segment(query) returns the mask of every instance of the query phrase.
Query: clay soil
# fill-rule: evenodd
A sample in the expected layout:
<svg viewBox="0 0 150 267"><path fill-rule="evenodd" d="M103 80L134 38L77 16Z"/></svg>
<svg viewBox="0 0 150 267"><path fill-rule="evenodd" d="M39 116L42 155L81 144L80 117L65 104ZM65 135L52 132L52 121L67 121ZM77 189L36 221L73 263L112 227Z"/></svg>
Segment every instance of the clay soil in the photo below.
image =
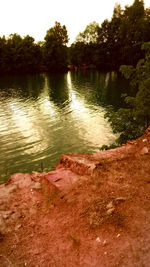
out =
<svg viewBox="0 0 150 267"><path fill-rule="evenodd" d="M70 155L74 161L82 157L82 163L77 173L77 167L73 178L75 182L65 188L65 177L61 186L54 186L61 178L55 179L55 182L50 182L51 177L58 176L58 169L64 178L66 170L68 177L73 171L71 164L62 167L62 161L58 163L57 170L49 174L44 173L20 174L16 174L11 177L6 184L0 186L0 266L24 266L49 267L47 266L70 267L79 266L86 267L90 266L99 267L126 267L131 266L146 267L150 266L150 152L150 128L148 128L144 135L137 140L128 143L120 148L105 152L101 152L95 155ZM85 171L83 159L87 162L92 162L93 169L89 173Z"/></svg>

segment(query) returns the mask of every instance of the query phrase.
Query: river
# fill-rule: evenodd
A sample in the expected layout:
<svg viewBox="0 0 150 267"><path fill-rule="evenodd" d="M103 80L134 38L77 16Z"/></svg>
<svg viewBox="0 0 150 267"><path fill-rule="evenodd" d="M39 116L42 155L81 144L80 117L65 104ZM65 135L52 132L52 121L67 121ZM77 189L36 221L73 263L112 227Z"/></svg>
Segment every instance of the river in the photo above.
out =
<svg viewBox="0 0 150 267"><path fill-rule="evenodd" d="M8 179L9 175L18 172L24 172L41 171L41 167L46 171L52 170L56 165L61 154L66 154L70 152L83 153L92 153L98 151L100 146L112 143L116 138L104 116L107 105L112 105L119 108L122 104L120 95L127 89L127 84L124 79L115 72L103 73L95 71L75 72L69 72L65 74L45 74L14 76L5 76L0 78L0 183L4 182Z"/></svg>

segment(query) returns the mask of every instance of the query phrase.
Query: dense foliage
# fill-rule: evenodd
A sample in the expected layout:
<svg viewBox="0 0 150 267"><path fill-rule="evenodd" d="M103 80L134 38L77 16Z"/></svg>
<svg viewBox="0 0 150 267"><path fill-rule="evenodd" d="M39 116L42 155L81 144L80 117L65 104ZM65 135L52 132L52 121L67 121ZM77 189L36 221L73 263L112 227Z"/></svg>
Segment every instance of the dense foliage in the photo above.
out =
<svg viewBox="0 0 150 267"><path fill-rule="evenodd" d="M122 10L120 5L118 4L114 7L113 15L111 21L105 20L100 26L95 22L89 24L83 33L79 33L75 41L71 46L70 51L71 63L75 65L80 66L83 64L89 65L90 64L94 64L98 68L104 70L113 69L118 69L122 64L126 64L135 66L139 59L143 58L144 54L141 48L142 43L145 42L150 41L150 8L145 10L143 0L135 0L132 6L125 6L125 10Z"/></svg>
<svg viewBox="0 0 150 267"><path fill-rule="evenodd" d="M139 60L135 69L133 66L121 65L120 70L126 78L130 80L131 85L133 89L132 94L136 93L135 96L131 96L123 95L126 104L126 108L120 108L117 112L113 110L113 107L109 107L106 115L115 133L120 133L120 136L117 141L120 144L124 143L128 140L139 137L143 132L150 124L150 42L149 42L142 45L142 50L146 50L146 55L144 59Z"/></svg>
<svg viewBox="0 0 150 267"><path fill-rule="evenodd" d="M63 71L67 69L68 61L68 53L67 46L66 46L69 40L68 38L66 26L61 26L59 22L56 22L54 27L49 29L45 37L44 50L44 60L45 64L50 71Z"/></svg>
<svg viewBox="0 0 150 267"><path fill-rule="evenodd" d="M126 6L124 11L119 4L116 4L113 13L113 15L110 21L104 20L100 27L97 22L93 22L88 25L83 32L79 33L74 43L69 47L67 47L68 39L67 29L65 25L62 26L59 22L55 22L54 27L50 28L47 32L43 42L35 43L33 38L29 36L21 37L17 34L12 34L7 38L4 36L0 38L0 73L9 72L31 72L47 70L52 71L66 71L68 64L78 67L84 66L87 67L95 67L101 70L118 70L121 65L131 65L135 67L139 59L144 58L144 52L141 48L142 43L150 41L150 8L144 9L144 0L134 0L134 3L130 6Z"/></svg>
<svg viewBox="0 0 150 267"><path fill-rule="evenodd" d="M34 39L31 37L27 35L26 37L22 38L17 34L11 34L7 40L4 35L0 40L0 72L1 74L7 72L15 73L15 72L19 73L26 72L32 72L39 71L42 59L42 55L41 50L39 45L34 43Z"/></svg>
<svg viewBox="0 0 150 267"><path fill-rule="evenodd" d="M68 42L68 38L67 31L65 26L61 26L60 23L56 22L54 27L49 29L46 34L44 42L35 43L33 38L27 35L23 38L17 34L12 34L6 39L4 35L0 40L0 73L21 73L28 72L28 73L41 71L45 70L49 70L58 71L67 69L68 59L68 50L66 45Z"/></svg>

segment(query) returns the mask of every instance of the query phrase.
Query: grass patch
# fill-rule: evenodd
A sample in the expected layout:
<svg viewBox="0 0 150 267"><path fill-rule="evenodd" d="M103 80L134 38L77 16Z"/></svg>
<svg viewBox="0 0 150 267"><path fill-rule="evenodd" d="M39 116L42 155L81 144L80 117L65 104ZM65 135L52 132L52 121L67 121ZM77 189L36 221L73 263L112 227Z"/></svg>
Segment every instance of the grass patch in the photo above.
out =
<svg viewBox="0 0 150 267"><path fill-rule="evenodd" d="M113 143L109 145L105 145L105 144L100 147L99 150L102 151L112 149L114 149L120 146L119 144Z"/></svg>

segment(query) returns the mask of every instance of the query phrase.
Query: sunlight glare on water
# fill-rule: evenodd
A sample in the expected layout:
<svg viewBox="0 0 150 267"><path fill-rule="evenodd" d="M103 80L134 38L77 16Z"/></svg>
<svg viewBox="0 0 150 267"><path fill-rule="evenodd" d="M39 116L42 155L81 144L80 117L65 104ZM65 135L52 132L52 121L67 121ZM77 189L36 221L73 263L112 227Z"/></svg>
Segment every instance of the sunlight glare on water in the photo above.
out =
<svg viewBox="0 0 150 267"><path fill-rule="evenodd" d="M70 73L68 73L67 78L69 90L70 100L70 108L72 111L72 119L75 120L80 121L80 129L79 134L84 137L91 146L93 146L93 152L98 150L98 148L100 145L100 139L103 140L103 144L108 142L112 137L112 139L114 138L114 134L113 134L109 124L108 124L106 120L104 120L104 109L103 107L90 105L85 101L84 97L83 97L76 93L76 92L73 88L71 81Z"/></svg>

